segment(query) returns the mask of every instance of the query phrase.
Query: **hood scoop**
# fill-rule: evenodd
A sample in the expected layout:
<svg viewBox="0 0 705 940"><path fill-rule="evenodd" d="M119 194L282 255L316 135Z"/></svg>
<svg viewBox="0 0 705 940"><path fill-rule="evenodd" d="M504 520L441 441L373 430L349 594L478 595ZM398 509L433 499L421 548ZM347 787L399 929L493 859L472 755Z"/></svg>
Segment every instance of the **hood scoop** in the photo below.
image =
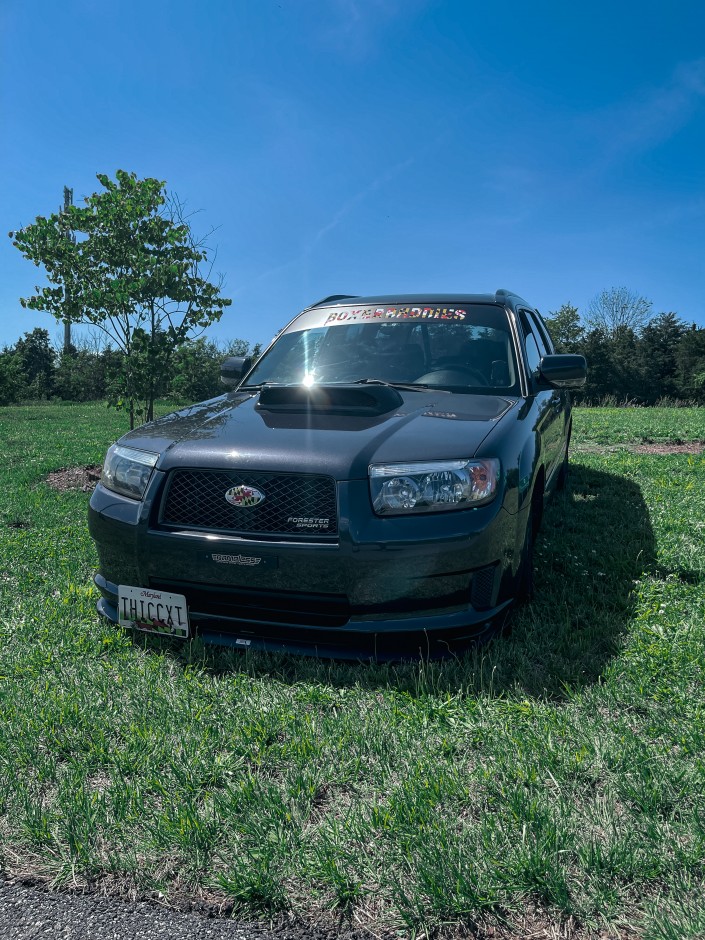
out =
<svg viewBox="0 0 705 940"><path fill-rule="evenodd" d="M404 400L396 389L385 385L323 385L309 386L297 385L265 385L260 392L256 407L260 410L274 412L367 416L379 416L395 410L401 406Z"/></svg>

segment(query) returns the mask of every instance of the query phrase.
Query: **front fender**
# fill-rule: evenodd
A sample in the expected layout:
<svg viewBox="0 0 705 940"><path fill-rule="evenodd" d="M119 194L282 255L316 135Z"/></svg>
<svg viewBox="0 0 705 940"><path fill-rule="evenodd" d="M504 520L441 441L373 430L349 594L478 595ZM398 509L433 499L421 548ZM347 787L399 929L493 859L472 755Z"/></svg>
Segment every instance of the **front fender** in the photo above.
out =
<svg viewBox="0 0 705 940"><path fill-rule="evenodd" d="M541 457L541 441L539 433L535 433L526 442L520 454L518 480L518 491L519 511L525 508L531 497L533 483Z"/></svg>
<svg viewBox="0 0 705 940"><path fill-rule="evenodd" d="M531 496L533 484L542 459L542 439L537 424L538 419L533 400L524 400L519 407L509 412L487 436L475 456L480 457L499 457L506 474L506 482L504 498L504 508L512 515L519 513L527 506Z"/></svg>

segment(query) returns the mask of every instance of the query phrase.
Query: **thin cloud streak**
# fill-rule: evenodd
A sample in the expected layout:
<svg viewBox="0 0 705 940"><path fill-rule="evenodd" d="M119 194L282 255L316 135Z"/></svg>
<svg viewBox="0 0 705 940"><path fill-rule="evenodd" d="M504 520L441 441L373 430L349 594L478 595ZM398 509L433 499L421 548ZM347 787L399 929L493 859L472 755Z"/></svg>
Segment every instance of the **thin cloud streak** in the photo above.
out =
<svg viewBox="0 0 705 940"><path fill-rule="evenodd" d="M324 239L327 235L337 227L361 204L373 193L392 181L396 177L415 162L415 158L411 157L390 168L384 173L379 175L375 179L345 202L327 223L320 228L297 255L282 263L266 270L249 279L248 283L232 292L233 296L243 293L253 286L283 272L299 266L308 259L314 250Z"/></svg>
<svg viewBox="0 0 705 940"><path fill-rule="evenodd" d="M613 162L631 154L647 151L669 139L690 120L705 97L705 57L696 60L679 64L674 71L671 80L663 86L643 95L640 100L627 103L594 115L587 120L585 129L601 147L603 165Z"/></svg>
<svg viewBox="0 0 705 940"><path fill-rule="evenodd" d="M345 52L354 57L366 56L377 47L378 35L392 23L402 17L407 20L427 6L428 0L361 0L336 0L327 7L329 23L320 29L320 38L324 45L335 45L338 52Z"/></svg>
<svg viewBox="0 0 705 940"><path fill-rule="evenodd" d="M489 173L488 182L498 194L506 198L512 194L518 206L530 213L539 205L568 202L598 188L603 177L610 175L619 164L649 151L666 142L691 121L705 100L705 57L677 64L668 82L659 87L643 90L640 94L609 108L578 116L567 130L564 124L559 131L561 135L569 134L575 142L583 141L582 145L574 148L566 164L560 137L545 137L543 155L518 165L514 162L498 162Z"/></svg>
<svg viewBox="0 0 705 940"><path fill-rule="evenodd" d="M313 249L326 235L340 224L352 211L370 195L381 187L390 182L404 170L415 162L415 158L411 157L392 167L384 173L380 175L341 206L330 221L319 230L305 249L304 254L310 253Z"/></svg>

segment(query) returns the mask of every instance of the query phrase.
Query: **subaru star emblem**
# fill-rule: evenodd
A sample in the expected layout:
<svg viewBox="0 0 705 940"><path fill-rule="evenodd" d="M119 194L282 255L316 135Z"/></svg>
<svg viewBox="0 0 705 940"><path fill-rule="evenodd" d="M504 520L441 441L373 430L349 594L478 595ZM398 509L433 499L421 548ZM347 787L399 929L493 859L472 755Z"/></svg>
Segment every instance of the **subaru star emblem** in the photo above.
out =
<svg viewBox="0 0 705 940"><path fill-rule="evenodd" d="M230 488L224 495L227 502L232 505L239 508L247 508L256 506L263 502L265 498L265 494L253 487L245 485L238 485Z"/></svg>

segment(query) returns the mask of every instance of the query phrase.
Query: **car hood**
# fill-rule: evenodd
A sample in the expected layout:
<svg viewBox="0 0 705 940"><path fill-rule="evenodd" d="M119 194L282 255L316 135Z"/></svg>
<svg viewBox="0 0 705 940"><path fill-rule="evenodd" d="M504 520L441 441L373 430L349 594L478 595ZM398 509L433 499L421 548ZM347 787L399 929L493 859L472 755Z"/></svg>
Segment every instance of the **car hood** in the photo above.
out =
<svg viewBox="0 0 705 940"><path fill-rule="evenodd" d="M120 443L160 454L156 469L167 471L175 467L223 468L328 474L339 480L367 478L369 464L453 458L472 458L487 435L517 403L517 399L486 395L449 393L441 390L401 390L394 407L385 414L375 415L349 413L301 412L260 407L258 392L235 392L166 416L126 434Z"/></svg>

